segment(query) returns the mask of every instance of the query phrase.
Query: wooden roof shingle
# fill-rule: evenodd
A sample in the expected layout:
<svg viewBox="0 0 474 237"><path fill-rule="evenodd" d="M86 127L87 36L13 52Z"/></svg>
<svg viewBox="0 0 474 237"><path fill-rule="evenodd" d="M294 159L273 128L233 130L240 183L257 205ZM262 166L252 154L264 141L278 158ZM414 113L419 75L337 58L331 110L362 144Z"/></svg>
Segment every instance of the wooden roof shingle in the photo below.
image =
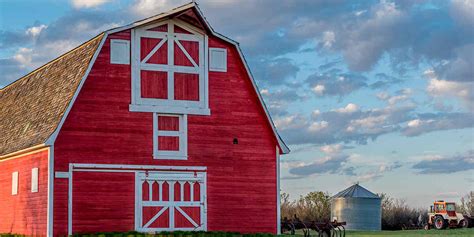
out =
<svg viewBox="0 0 474 237"><path fill-rule="evenodd" d="M101 34L37 69L0 90L0 157L4 155L38 145L44 144L58 126L82 79L88 68L92 58L105 34Z"/></svg>

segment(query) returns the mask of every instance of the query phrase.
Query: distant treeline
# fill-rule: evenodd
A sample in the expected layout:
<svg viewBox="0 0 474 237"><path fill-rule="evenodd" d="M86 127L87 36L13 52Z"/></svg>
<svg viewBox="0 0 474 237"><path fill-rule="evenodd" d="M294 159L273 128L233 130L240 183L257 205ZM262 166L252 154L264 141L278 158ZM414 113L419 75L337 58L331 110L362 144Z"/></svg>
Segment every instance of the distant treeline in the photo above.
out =
<svg viewBox="0 0 474 237"><path fill-rule="evenodd" d="M288 193L282 193L281 198L281 218L293 219L296 216L299 220L323 222L330 220L330 214L331 210L330 197L329 193L325 193L320 191L309 192L306 196L300 196L299 199L291 201ZM385 194L379 194L382 198L382 230L399 230L409 228L421 227L427 222L427 214L429 206L433 204L427 203L426 208L414 208L409 206L405 200L393 198ZM472 190L458 202L457 211L466 214L474 216L474 193Z"/></svg>

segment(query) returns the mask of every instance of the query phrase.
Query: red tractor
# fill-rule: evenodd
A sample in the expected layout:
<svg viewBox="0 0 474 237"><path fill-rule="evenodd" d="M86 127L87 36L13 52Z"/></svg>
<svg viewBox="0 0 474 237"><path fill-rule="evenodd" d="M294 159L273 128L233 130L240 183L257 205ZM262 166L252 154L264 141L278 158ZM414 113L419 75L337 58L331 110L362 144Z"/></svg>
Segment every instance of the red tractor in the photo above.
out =
<svg viewBox="0 0 474 237"><path fill-rule="evenodd" d="M430 211L428 214L428 223L425 227L425 229L430 229L432 226L436 229L444 229L448 227L453 228L466 228L471 227L474 222L472 218L466 215L456 212L456 207L455 203L451 202L446 202L442 200L433 202L435 203L430 207Z"/></svg>

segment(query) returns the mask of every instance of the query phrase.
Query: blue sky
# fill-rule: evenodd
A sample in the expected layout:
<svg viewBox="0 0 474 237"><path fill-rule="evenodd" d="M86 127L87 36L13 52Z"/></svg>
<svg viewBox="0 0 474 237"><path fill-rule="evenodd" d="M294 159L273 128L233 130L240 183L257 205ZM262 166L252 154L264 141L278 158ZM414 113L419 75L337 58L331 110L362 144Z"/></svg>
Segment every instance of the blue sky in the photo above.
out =
<svg viewBox="0 0 474 237"><path fill-rule="evenodd" d="M474 2L466 0L446 1L341 1L337 0L259 1L197 1L207 18L217 31L239 41L280 133L293 151L282 158L282 191L289 193L294 198L314 190L328 191L333 194L358 181L370 190L405 199L413 206L426 207L435 199L457 200L474 188L474 13ZM103 31L118 26L165 11L187 1L113 0L44 0L38 1L14 0L1 0L0 7L0 86L5 85Z"/></svg>

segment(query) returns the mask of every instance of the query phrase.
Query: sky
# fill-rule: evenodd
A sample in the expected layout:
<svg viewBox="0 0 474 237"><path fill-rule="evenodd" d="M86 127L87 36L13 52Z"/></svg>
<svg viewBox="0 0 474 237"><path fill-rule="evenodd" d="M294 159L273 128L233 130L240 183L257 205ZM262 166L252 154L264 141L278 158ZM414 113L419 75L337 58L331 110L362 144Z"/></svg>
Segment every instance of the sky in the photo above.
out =
<svg viewBox="0 0 474 237"><path fill-rule="evenodd" d="M270 0L250 1L246 0L196 1L215 30L239 42L279 132L292 151L281 158L281 189L294 199L311 191L322 191L334 194L357 182L375 193L385 193L392 197L403 199L413 207L427 207L436 199L457 201L474 188L474 1L464 0L442 1L406 1L372 0L360 1L321 0L278 1ZM0 87L6 85L103 31L163 12L187 2L179 0L0 0Z"/></svg>

